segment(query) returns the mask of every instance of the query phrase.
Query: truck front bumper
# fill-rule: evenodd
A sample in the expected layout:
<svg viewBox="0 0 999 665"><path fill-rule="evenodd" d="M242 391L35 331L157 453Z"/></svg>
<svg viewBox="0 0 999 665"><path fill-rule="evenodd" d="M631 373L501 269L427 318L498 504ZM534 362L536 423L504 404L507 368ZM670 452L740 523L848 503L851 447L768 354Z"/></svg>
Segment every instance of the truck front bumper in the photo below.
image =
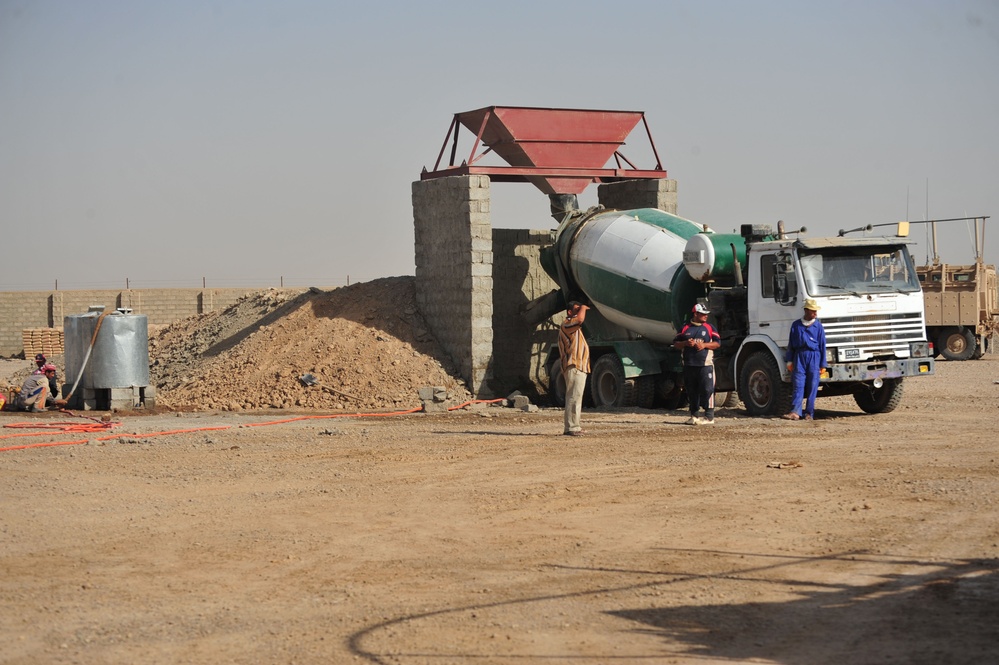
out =
<svg viewBox="0 0 999 665"><path fill-rule="evenodd" d="M915 376L931 375L935 373L935 361L931 358L914 358L882 361L869 361L853 363L841 363L831 364L828 368L828 376L822 379L823 382L865 382L874 380Z"/></svg>

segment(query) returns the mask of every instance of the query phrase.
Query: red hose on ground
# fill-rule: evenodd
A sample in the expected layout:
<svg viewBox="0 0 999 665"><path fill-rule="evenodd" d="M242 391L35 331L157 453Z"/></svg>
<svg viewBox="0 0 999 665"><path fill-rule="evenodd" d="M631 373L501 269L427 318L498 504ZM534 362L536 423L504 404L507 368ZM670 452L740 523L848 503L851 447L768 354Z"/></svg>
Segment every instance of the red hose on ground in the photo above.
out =
<svg viewBox="0 0 999 665"><path fill-rule="evenodd" d="M121 422L99 421L64 410L63 412L73 416L92 420L92 423L74 423L70 422L52 423L14 423L3 426L7 428L27 428L56 430L69 433L96 433L110 431ZM409 410L380 413L359 413L304 416L274 421L246 424L241 426L252 427L274 425L306 420L357 417L382 417L406 415L421 412L423 408L414 408ZM130 435L140 438L205 431L224 430L234 426L224 425ZM77 441L55 442L29 444L0 448L0 452L38 447L65 445L75 445L87 443L87 439ZM503 398L488 400L470 400L448 408L449 412L476 403L494 403L504 401ZM34 432L4 435L0 435L0 439L30 436L44 436L50 432ZM125 434L115 434L97 438L96 441L105 441L120 438Z"/></svg>

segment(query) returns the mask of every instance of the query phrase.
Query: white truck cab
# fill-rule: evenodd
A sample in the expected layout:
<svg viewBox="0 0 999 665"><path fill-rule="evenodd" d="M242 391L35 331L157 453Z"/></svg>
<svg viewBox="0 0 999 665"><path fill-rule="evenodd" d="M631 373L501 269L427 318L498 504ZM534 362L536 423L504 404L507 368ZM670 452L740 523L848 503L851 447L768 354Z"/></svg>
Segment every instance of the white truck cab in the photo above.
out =
<svg viewBox="0 0 999 665"><path fill-rule="evenodd" d="M935 372L929 344L925 339L924 308L919 281L904 239L891 238L798 238L747 243L747 286L748 334L741 344L734 365L739 393L751 414L773 415L790 406L789 377L784 361L791 323L802 316L802 304L807 297L816 300L821 308L818 316L826 332L828 372L820 379L820 395L853 394L862 409L872 414L893 410L901 398L902 378Z"/></svg>

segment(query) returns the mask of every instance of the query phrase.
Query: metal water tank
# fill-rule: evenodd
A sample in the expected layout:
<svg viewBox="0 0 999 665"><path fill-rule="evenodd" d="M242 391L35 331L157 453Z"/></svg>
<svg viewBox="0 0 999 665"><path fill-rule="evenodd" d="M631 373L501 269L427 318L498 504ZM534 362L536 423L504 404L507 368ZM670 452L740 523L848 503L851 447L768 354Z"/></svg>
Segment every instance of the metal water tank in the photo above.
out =
<svg viewBox="0 0 999 665"><path fill-rule="evenodd" d="M64 332L67 392L77 383L69 401L68 407L100 410L127 409L152 405L153 390L149 386L148 324L146 316L117 311L104 314L93 309L85 314L65 316L64 321Z"/></svg>

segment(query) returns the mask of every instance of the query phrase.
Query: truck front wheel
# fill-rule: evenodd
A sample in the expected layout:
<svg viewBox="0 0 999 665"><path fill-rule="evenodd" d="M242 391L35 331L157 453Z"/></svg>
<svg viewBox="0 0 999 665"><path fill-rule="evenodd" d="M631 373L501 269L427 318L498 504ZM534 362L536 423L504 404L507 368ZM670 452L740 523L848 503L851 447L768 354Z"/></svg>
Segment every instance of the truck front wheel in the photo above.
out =
<svg viewBox="0 0 999 665"><path fill-rule="evenodd" d="M881 387L877 389L870 384L862 384L853 395L858 406L865 412L871 414L888 413L894 410L900 404L903 393L903 378L885 379Z"/></svg>
<svg viewBox="0 0 999 665"><path fill-rule="evenodd" d="M740 371L738 393L750 416L772 416L781 415L791 410L791 386L781 380L780 370L774 357L767 351L757 351L748 357Z"/></svg>
<svg viewBox="0 0 999 665"><path fill-rule="evenodd" d="M614 353L605 353L595 362L592 369L590 390L593 402L595 407L623 407L634 406L636 402L636 388L634 379L626 379L621 361Z"/></svg>
<svg viewBox="0 0 999 665"><path fill-rule="evenodd" d="M950 327L943 330L938 340L939 351L943 357L949 360L966 360L971 359L975 352L978 343L972 330L962 327Z"/></svg>

